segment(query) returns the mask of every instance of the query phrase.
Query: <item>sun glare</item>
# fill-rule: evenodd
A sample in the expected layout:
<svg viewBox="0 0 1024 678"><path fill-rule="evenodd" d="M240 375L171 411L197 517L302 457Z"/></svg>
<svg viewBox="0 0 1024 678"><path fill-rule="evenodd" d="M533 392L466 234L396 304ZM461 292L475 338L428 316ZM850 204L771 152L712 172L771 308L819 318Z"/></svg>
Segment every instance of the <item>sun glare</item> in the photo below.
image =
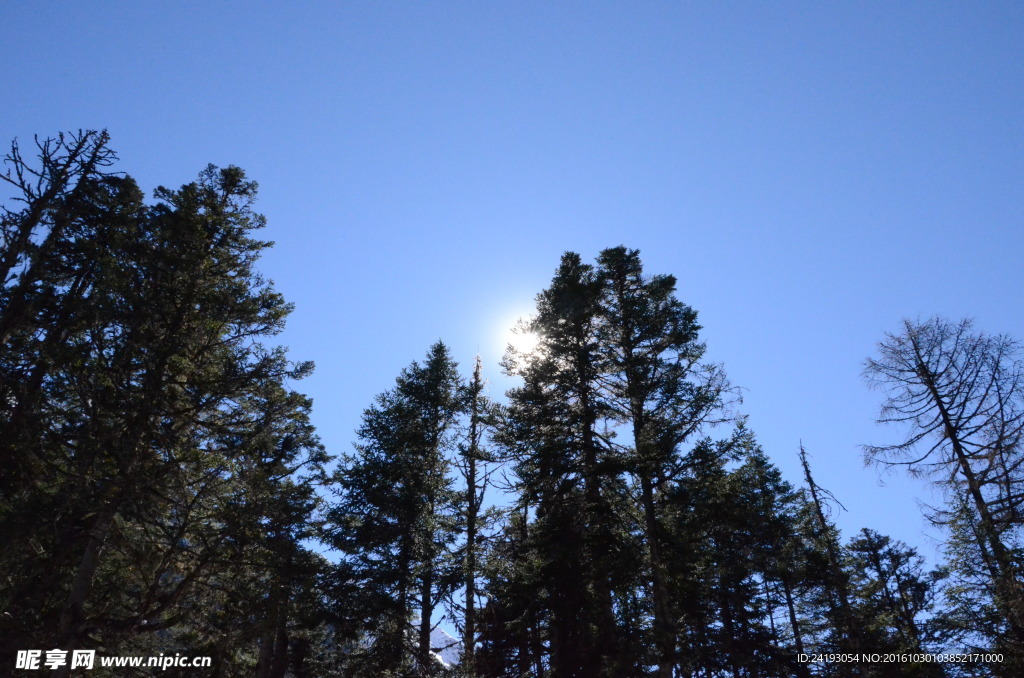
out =
<svg viewBox="0 0 1024 678"><path fill-rule="evenodd" d="M524 354L532 353L537 347L539 343L539 338L536 333L525 331L521 329L515 328L508 331L505 341L517 351Z"/></svg>

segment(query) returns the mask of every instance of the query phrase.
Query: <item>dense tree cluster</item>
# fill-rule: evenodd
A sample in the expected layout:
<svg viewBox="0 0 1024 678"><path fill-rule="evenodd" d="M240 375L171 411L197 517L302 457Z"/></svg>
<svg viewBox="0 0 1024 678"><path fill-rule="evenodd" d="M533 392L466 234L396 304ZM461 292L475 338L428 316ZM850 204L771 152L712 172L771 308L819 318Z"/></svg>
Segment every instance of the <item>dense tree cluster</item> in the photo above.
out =
<svg viewBox="0 0 1024 678"><path fill-rule="evenodd" d="M288 362L283 350L263 343L282 328L290 307L255 270L256 258L269 244L251 237L264 221L251 208L256 188L238 168L207 168L197 181L175 190L159 188L149 205L132 179L106 171L114 160L104 133L88 132L38 142L39 164L29 163L16 144L7 159L7 181L17 193L2 215L0 280L0 528L5 544L0 554L0 638L5 672L14 666L14 651L27 648L103 648L111 654L212 654L225 666L247 666L250 673L271 676L307 607L321 603L313 589L322 558L304 545L315 527L316 490L327 458L309 421L310 400L288 386L311 371L311 364Z"/></svg>
<svg viewBox="0 0 1024 678"><path fill-rule="evenodd" d="M84 132L38 142L34 161L13 145L3 178L13 195L0 217L0 615L0 673L12 670L18 649L93 649L119 655L210 655L209 675L241 677L686 678L1017 676L1024 668L1024 581L1022 577L1024 378L1015 342L938 319L910 323L883 341L865 373L885 394L881 420L908 427L903 443L867 448L870 462L902 465L937 484L946 500L928 515L947 532L945 565L931 571L913 548L867 528L845 542L832 519L839 502L814 479L809 454L799 449L805 475L799 487L784 480L738 412L739 398L721 366L707 362L696 312L677 298L673 276L645 274L638 252L621 246L602 251L592 265L567 252L522 330L537 337L531 350L508 349L502 368L519 381L500 404L486 397L480 360L467 377L441 341L401 372L364 412L356 446L332 465L310 422L310 400L291 386L313 369L270 344L291 308L256 271L263 220L252 208L256 187L238 168L209 168L177 191L158 187L149 203L131 178L114 172L106 133ZM965 651L1000 654L1002 662L871 661L866 653L909 655ZM851 662L808 663L800 656L845 652ZM165 675L196 675L193 669L170 668Z"/></svg>

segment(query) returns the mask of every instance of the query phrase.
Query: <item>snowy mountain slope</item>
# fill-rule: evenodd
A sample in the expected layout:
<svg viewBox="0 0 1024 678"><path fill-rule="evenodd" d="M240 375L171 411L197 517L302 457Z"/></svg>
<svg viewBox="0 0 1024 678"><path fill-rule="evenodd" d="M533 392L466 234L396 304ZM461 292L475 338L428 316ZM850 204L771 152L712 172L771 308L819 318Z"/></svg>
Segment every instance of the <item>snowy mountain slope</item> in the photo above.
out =
<svg viewBox="0 0 1024 678"><path fill-rule="evenodd" d="M431 649L434 654L445 667L449 668L459 663L462 650L462 645L460 641L454 638L440 628L434 628L431 633Z"/></svg>

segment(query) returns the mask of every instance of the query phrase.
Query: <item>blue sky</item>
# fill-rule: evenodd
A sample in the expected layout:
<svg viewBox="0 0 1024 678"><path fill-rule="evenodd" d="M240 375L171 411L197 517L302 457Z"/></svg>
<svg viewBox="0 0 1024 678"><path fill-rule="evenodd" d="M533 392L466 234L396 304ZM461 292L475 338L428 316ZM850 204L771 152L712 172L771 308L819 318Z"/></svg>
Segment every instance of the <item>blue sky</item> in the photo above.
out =
<svg viewBox="0 0 1024 678"><path fill-rule="evenodd" d="M1024 6L1020 3L487 2L349 3L4 3L0 8L0 72L4 75L0 143L79 128L108 128L126 170L147 190L190 182L207 163L240 165L262 186L258 207L270 220L264 236L277 242L261 266L296 308L283 339L296 359L314 359L318 372L299 387L315 398L315 423L333 454L349 450L362 409L437 338L447 341L468 372L479 351L497 397L509 384L498 368L506 330L547 284L565 249L591 259L606 246L639 248L648 272L677 275L680 298L698 310L710 354L745 391L744 411L765 449L792 482L800 481L796 453L801 438L812 455L818 479L850 509L839 518L847 536L865 525L930 550L915 497L930 498L922 483L864 468L859 445L893 441L903 434L872 424L882 395L869 391L860 378L863 361L903 317L972 315L982 330L1024 338L1020 300L1024 205Z"/></svg>

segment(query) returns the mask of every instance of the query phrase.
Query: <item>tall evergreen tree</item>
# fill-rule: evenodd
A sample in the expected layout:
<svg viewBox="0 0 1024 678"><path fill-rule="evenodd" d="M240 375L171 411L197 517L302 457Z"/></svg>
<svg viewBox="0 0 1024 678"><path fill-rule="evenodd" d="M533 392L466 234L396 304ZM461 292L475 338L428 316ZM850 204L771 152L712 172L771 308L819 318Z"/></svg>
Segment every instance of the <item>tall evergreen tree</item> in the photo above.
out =
<svg viewBox="0 0 1024 678"><path fill-rule="evenodd" d="M598 381L605 370L598 350L601 288L592 266L583 263L576 253L566 253L550 287L538 296L537 312L528 329L539 336L538 350L528 356L509 355L505 363L508 373L523 377L524 386L510 391L508 426L501 437L515 459L515 470L522 483L521 508L535 512L534 539L547 598L551 672L558 677L607 675L616 670L617 638L610 570L615 526L619 518L611 513L610 493L615 491L616 462L605 431L610 412Z"/></svg>
<svg viewBox="0 0 1024 678"><path fill-rule="evenodd" d="M4 571L15 573L0 591L5 612L2 635L8 650L40 644L69 649L84 646L111 648L139 642L157 632L170 639L190 625L183 607L214 579L229 532L226 507L243 482L238 470L254 462L269 431L299 426L287 464L320 465L326 457L305 422L309 402L285 388L284 381L306 375L312 366L289 364L283 350L265 347L262 340L280 331L290 307L255 271L255 261L268 244L251 237L264 221L252 208L256 187L238 168L209 168L180 190L157 189L157 204L148 206L131 178L102 173L113 158L104 133L87 132L40 143L40 168L31 168L16 146L7 160L24 209L4 211L0 324L5 341L0 348L0 454L8 470L0 499L0 527L12 542L0 557ZM261 402L259 421L245 414Z"/></svg>
<svg viewBox="0 0 1024 678"><path fill-rule="evenodd" d="M860 627L851 602L849 571L845 566L838 530L827 515L827 501L841 505L829 491L817 484L813 476L806 451L801 443L799 454L806 484L808 516L807 524L814 543L823 557L820 563L823 585L823 593L832 627L836 651L857 657L856 661L847 666L840 666L839 671L845 675L865 675L865 664L860 658L862 652L866 652Z"/></svg>
<svg viewBox="0 0 1024 678"><path fill-rule="evenodd" d="M475 666L480 676L544 676L547 663L547 628L548 595L541 574L539 551L534 542L526 509L513 511L507 516L506 523L489 550L484 567L487 601L480 613L480 634Z"/></svg>
<svg viewBox="0 0 1024 678"><path fill-rule="evenodd" d="M855 615L872 652L918 655L936 650L930 643L930 621L936 590L937 573L925 573L922 559L914 549L865 527L846 547L846 563L849 570ZM872 666L872 675L913 676L930 676L936 678L944 676L942 664L933 662L904 662L897 666Z"/></svg>
<svg viewBox="0 0 1024 678"><path fill-rule="evenodd" d="M537 313L524 327L538 336L537 349L525 354L513 350L506 356L506 371L523 379L523 385L509 392L510 406L499 439L512 453L521 490L517 510L529 536L518 543L531 551L535 568L538 615L533 624L548 660L540 664L554 676L597 675L643 675L653 663L661 677L681 671L712 670L711 664L693 664L696 651L718 647L708 631L722 623L732 624L738 636L760 633L765 607L754 589L759 583L753 545L744 546L746 557L733 559L735 579L722 570L730 556L711 553L703 564L698 556L708 539L707 525L724 525L720 537L731 534L720 516L703 513L695 521L683 520L709 504L698 499L698 487L722 492L733 476L725 465L738 462L739 442L710 443L700 435L728 419L732 392L720 368L701 364L705 348L697 339L696 313L675 298L675 280L670 276L645 276L637 252L621 247L602 251L596 267L584 264L576 253L566 253L550 287L538 296ZM525 649L532 633L519 625L527 618L525 606L492 608L505 616ZM755 671L769 659L744 660L736 653L735 671ZM705 467L701 451L719 450L717 460ZM694 635L688 638L679 620L686 619ZM735 648L753 649L750 642L733 641ZM707 582L717 580L717 593Z"/></svg>
<svg viewBox="0 0 1024 678"><path fill-rule="evenodd" d="M434 669L430 638L435 607L459 585L459 568L452 563L448 553L457 535L456 504L458 497L449 472L455 443L455 425L464 408L464 392L456 366L443 342L432 346L423 365L415 362L401 372L394 388L382 394L364 413L355 454L348 455L335 477L341 496L327 517L334 526L332 545L344 553L343 573L358 589L361 599L355 610L362 615L363 646L352 659L359 675L391 676L430 675Z"/></svg>
<svg viewBox="0 0 1024 678"><path fill-rule="evenodd" d="M598 256L601 318L598 349L605 372L602 376L608 401L617 421L629 427L633 445L621 467L636 480L644 543L648 551L647 568L653 607L653 640L658 653L658 678L671 678L675 640L672 606L666 583L667 564L663 554L659 502L667 485L678 479L682 470L681 445L705 427L725 420L724 401L730 388L720 368L700 364L706 348L697 339L699 328L694 311L675 298L675 277L664 275L645 277L638 251L617 247L602 251Z"/></svg>
<svg viewBox="0 0 1024 678"><path fill-rule="evenodd" d="M458 464L465 486L465 496L459 502L460 519L465 535L461 553L462 571L462 584L464 588L464 603L462 607L462 670L464 675L470 678L477 675L475 652L478 630L478 583L483 567L486 535L493 520L490 512L483 508L492 470L487 463L494 460L485 448L484 442L487 429L491 426L495 407L485 395L481 359L477 356L472 376L465 390L465 439L459 446Z"/></svg>

